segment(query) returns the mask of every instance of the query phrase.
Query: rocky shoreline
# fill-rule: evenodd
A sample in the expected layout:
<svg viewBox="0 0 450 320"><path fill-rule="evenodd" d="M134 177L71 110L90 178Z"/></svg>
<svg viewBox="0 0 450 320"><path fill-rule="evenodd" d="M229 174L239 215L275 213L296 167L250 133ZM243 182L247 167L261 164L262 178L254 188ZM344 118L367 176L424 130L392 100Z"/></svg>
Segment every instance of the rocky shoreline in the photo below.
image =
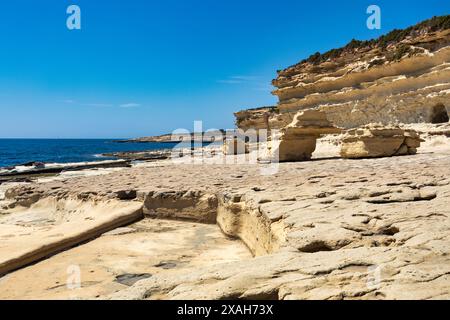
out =
<svg viewBox="0 0 450 320"><path fill-rule="evenodd" d="M403 30L395 30L388 34L369 41L352 40L348 45L322 54L317 53L283 70L278 71L277 77L272 82L276 89L272 92L280 100L276 106L239 111L235 113L236 125L244 131L251 128L270 129L280 129L290 123L294 115L299 111L312 108L325 112L329 120L337 126L349 129L372 123L379 123L386 125L392 123L445 123L449 121L450 70L448 64L450 60L450 15L429 19Z"/></svg>
<svg viewBox="0 0 450 320"><path fill-rule="evenodd" d="M112 168L120 168L131 167L131 161L126 159L127 160L111 160L91 162L67 163L55 164L57 163L48 164L37 162L32 162L27 164L4 168L0 168L0 184L7 182L30 182L34 179L45 176L54 176L66 171L80 171L89 169Z"/></svg>
<svg viewBox="0 0 450 320"><path fill-rule="evenodd" d="M186 143L210 143L215 141L209 137L203 132L198 132L200 133L180 134L175 133L171 134L167 134L156 136L152 136L136 138L123 140L116 140L113 142L120 143L179 143L182 141ZM217 130L220 132L224 133L224 130Z"/></svg>
<svg viewBox="0 0 450 320"><path fill-rule="evenodd" d="M312 299L450 299L450 147L448 113L449 31L447 15L368 42L352 42L344 48L313 56L280 72L275 82L279 105L236 113L238 129L266 129L271 138L254 141L240 136L197 148L108 154L124 160L54 166L36 164L0 171L0 299L202 299L289 300ZM139 138L130 142L173 142L168 134L159 137Z"/></svg>
<svg viewBox="0 0 450 320"><path fill-rule="evenodd" d="M448 298L450 264L448 259L450 222L448 214L450 142L430 136L416 155L358 160L348 160L321 153L313 161L280 163L278 174L266 176L259 174L260 165L179 164L169 160L153 161L92 177L82 176L38 183L20 184L7 190L0 219L0 236L2 240L1 271L15 270L0 282L2 296L10 297L132 299L407 299ZM69 290L63 282L68 268L75 261L79 261L83 290ZM110 250L115 259L92 260L88 258L104 246L105 241L116 243ZM139 262L147 248L144 244L161 250L150 265ZM200 244L207 246L203 250L208 263L195 260L194 248ZM193 235L173 243L163 235L186 234L187 227ZM212 253L229 247L229 261L223 261ZM153 230L158 230L159 243L151 244L145 240ZM239 244L228 242L227 237L246 245L250 253L245 254ZM318 140L318 151L327 149L326 140ZM27 280L37 273L42 285ZM371 284L374 272L379 272L379 281ZM184 256L170 255L180 250L186 251ZM125 275L137 281L122 282ZM19 263L27 265L31 260L37 261L32 265L20 267ZM220 239L214 227L226 236ZM228 159L236 159L242 155L228 155ZM79 242L85 243L75 248L68 248ZM43 246L43 239L50 239L48 245ZM126 247L124 238L132 243ZM73 260L74 256L87 258Z"/></svg>

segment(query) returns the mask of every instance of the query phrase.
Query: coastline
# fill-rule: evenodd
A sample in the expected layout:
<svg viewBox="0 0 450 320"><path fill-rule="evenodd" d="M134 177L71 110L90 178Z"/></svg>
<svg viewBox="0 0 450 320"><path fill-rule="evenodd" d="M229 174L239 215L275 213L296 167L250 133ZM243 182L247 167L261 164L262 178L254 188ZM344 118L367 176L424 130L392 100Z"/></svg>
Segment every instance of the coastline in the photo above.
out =
<svg viewBox="0 0 450 320"><path fill-rule="evenodd" d="M233 296L249 298L308 299L337 298L344 293L350 298L376 298L375 292L383 292L384 298L411 298L410 292L415 292L414 299L444 296L448 281L446 274L448 244L446 200L450 184L447 172L450 159L450 143L446 136L429 136L417 155L375 159L347 160L338 158L334 140L328 138L320 140L314 161L281 163L277 175L261 176L258 172L260 165L229 164L225 165L176 163L171 159L136 163L130 167L80 171L74 178L66 173L34 182L11 185L1 203L0 234L9 253L20 253L22 258L3 253L2 270L19 267L18 262L27 263L32 255L36 260L33 265L25 266L3 278L0 286L4 295L13 298L18 294L25 298L140 299L145 297L155 299L222 299ZM62 284L68 264L75 257L85 257L76 260L82 273L83 289L74 291ZM430 279L436 279L431 287L406 272L401 274L401 286L396 272L388 271L404 264L404 258L414 263L414 270L426 270ZM382 265L384 280L377 291L366 287L372 265ZM44 253L32 246L20 247L23 242L41 244L44 239L53 239ZM25 282L37 273L43 286L36 283L30 291ZM72 249L63 246L77 242L84 243ZM144 252L157 249L158 254L147 257ZM433 217L420 214L429 210L432 204ZM225 250L230 254L226 258L216 253ZM203 254L195 261L200 243ZM91 260L91 255L100 255L102 260ZM300 290L304 286L312 286L313 291ZM240 155L225 157L235 162ZM152 261L151 265L141 262L142 258ZM60 231L74 229L76 234ZM344 280L348 277L355 279L350 283ZM181 250L185 255L172 255ZM115 244L105 250L107 243ZM114 259L106 258L114 252ZM42 261L39 256L50 256ZM10 237L12 232L19 236Z"/></svg>
<svg viewBox="0 0 450 320"><path fill-rule="evenodd" d="M0 138L0 301L57 300L147 301L167 317L189 318L240 317L276 318L303 311L302 302L337 300L450 300L450 14L450 2L404 3L389 0L378 4L284 2L280 4L227 2L188 3L177 0L169 3L130 1L109 3L29 4L10 2L4 6L4 48L0 92L1 136L30 138ZM290 306L283 300L294 300L297 305Z"/></svg>
<svg viewBox="0 0 450 320"><path fill-rule="evenodd" d="M146 152L156 151L171 148L172 144L154 142L154 143L142 144L138 143L120 144L114 143L112 139L0 139L0 169L8 168L11 170L13 166L28 165L31 163L37 163L51 165L68 163L95 162L109 160L116 160L119 158L112 154L119 152L135 152L139 151Z"/></svg>

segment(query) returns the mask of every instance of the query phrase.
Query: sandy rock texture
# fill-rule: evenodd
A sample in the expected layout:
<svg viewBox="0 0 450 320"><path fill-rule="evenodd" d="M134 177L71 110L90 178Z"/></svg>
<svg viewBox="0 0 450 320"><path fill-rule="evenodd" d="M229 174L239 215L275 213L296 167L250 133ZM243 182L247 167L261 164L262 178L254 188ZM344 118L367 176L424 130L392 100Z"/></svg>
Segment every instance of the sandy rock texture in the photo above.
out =
<svg viewBox="0 0 450 320"><path fill-rule="evenodd" d="M244 139L239 138L235 137L236 138L229 138L225 140L223 144L222 151L224 155L233 155L249 153L249 151L248 144L246 144Z"/></svg>
<svg viewBox="0 0 450 320"><path fill-rule="evenodd" d="M216 225L169 220L144 219L136 223L107 232L89 242L67 250L0 278L0 299L93 299L103 297L128 288L140 280L150 278L158 274L169 274L181 271L187 273L212 264L225 263L251 258L251 254L241 241L226 238ZM78 270L80 283L76 288L73 277Z"/></svg>
<svg viewBox="0 0 450 320"><path fill-rule="evenodd" d="M252 128L261 129L267 129L269 125L269 119L276 114L279 110L274 106L269 107L264 107L245 110L237 111L239 112L234 113L236 119L236 123L237 127L245 131Z"/></svg>
<svg viewBox="0 0 450 320"><path fill-rule="evenodd" d="M343 159L336 156L314 157L312 161L279 164L277 171L270 175L261 174L264 164L175 164L170 161L162 161L147 167L125 169L98 177L81 177L58 181L18 186L5 192L14 207L14 200L29 206L45 199L80 199L84 201L129 201L141 203L144 217L179 222L192 221L216 225L229 237L239 239L247 246L253 257L241 255L231 263L212 259L208 265L200 265L190 270L173 268L170 273L156 273L125 287L116 286L105 291L95 291L100 298L123 299L391 299L450 299L450 214L449 210L450 184L450 150L448 138L440 136L440 143L425 143L416 155L369 159ZM120 273L137 273L137 270L123 268ZM161 241L161 253L166 244ZM0 292L4 283L0 277ZM14 277L14 272L6 276Z"/></svg>
<svg viewBox="0 0 450 320"><path fill-rule="evenodd" d="M273 134L269 146L271 154L270 157L273 160L282 162L289 161L299 161L311 159L312 155L316 148L316 141L321 135L341 133L340 129L333 126L328 120L325 113L317 110L310 110L312 109L298 112L291 123L280 131L277 135Z"/></svg>
<svg viewBox="0 0 450 320"><path fill-rule="evenodd" d="M440 18L447 21L443 28L430 28L424 23L413 26L411 30L397 30L395 34L389 34L373 41L363 42L354 40L344 47L321 54L317 53L309 58L278 72L278 77L271 82L276 88L272 93L278 97L279 102L276 108L263 108L239 111L235 114L237 126L245 130L252 128L261 129L286 127L291 121L297 111L312 108L316 108L325 112L332 123L342 128L354 128L371 123L418 123L422 122L439 123L449 121L450 103L450 29L447 27L449 16Z"/></svg>
<svg viewBox="0 0 450 320"><path fill-rule="evenodd" d="M416 154L422 140L417 132L413 130L404 130L397 126L388 126L372 125L357 129L348 130L342 139L341 157L346 158L384 157Z"/></svg>
<svg viewBox="0 0 450 320"><path fill-rule="evenodd" d="M115 200L106 201L98 203L70 199L66 201L58 201L50 197L38 201L28 207L17 207L11 210L0 210L0 275L3 275L49 256L96 237L106 232L140 219L142 215L142 204L137 202L122 202Z"/></svg>
<svg viewBox="0 0 450 320"><path fill-rule="evenodd" d="M435 52L412 57L384 65L368 68L369 62L355 62L345 66L343 70L317 75L313 82L302 79L303 74L299 75L298 83L294 83L291 87L284 87L274 91L280 98L279 110L281 114L271 120L271 126L279 126L287 121L290 117L289 113L308 108L316 108L325 111L330 121L339 126L347 128L352 128L373 122L377 122L385 124L400 122L405 123L428 122L435 122L447 115L450 99L450 70L448 65L450 61L450 48L447 46Z"/></svg>

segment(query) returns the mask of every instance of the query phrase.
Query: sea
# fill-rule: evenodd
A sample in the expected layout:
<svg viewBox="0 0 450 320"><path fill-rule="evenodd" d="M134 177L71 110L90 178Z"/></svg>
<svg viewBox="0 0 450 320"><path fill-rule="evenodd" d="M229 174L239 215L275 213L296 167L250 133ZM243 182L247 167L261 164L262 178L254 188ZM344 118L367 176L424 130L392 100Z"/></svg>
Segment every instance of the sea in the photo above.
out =
<svg viewBox="0 0 450 320"><path fill-rule="evenodd" d="M8 167L35 161L47 163L61 163L84 162L111 160L115 157L105 157L101 155L104 153L135 151L149 151L165 149L170 149L176 146L178 143L158 143L154 142L144 143L118 143L111 139L0 139L0 167Z"/></svg>

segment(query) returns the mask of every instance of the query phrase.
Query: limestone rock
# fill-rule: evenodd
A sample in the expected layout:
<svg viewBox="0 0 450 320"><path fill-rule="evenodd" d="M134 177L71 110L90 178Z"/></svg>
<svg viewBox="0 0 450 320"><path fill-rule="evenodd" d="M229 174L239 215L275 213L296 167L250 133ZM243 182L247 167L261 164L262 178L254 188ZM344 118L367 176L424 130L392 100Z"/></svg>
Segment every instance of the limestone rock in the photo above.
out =
<svg viewBox="0 0 450 320"><path fill-rule="evenodd" d="M342 140L341 156L345 158L359 158L384 157L415 154L422 141L417 133L412 130L404 130L397 126L392 126L384 127L380 125L373 125L373 124L362 128L349 130L344 136Z"/></svg>
<svg viewBox="0 0 450 320"><path fill-rule="evenodd" d="M316 147L316 142L317 138L314 136L303 136L287 135L285 136L281 135L278 139L270 142L271 155L271 159L276 161L277 159L279 162L292 161L298 161L307 160L311 159L312 154Z"/></svg>
<svg viewBox="0 0 450 320"><path fill-rule="evenodd" d="M137 232L100 237L0 278L0 298L8 299L71 298L164 299L450 299L450 219L448 207L450 192L450 140L444 136L446 147L423 144L425 151L413 157L370 158L358 161L346 161L335 157L317 161L280 163L276 173L262 176L259 165L233 164L217 165L181 164L165 161L127 168L100 176L88 176L10 187L9 196L31 203L38 194L41 200L56 198L71 202L79 196L90 195L90 202L101 203L117 196L117 190L136 190L138 202L147 218L133 225L125 224ZM48 214L52 211L36 204L32 213L29 208L4 210L0 216L0 229L9 230L1 238L1 244L8 254L14 253L9 244L15 243L30 249L30 237L53 235L58 236L42 239L57 240L62 230L47 220L60 217L62 224L71 216L78 225L65 229L70 233L113 214L109 207L93 211L86 205L86 217L77 211L55 216ZM67 269L74 261L81 266L83 283L80 289L71 290L66 287ZM244 247L226 243L217 226L194 223L216 214L216 222L227 235L240 239L250 250L252 254L243 252ZM129 286L118 283L115 279L143 274L152 275ZM89 216L95 220L79 220ZM53 233L44 229L55 228ZM121 206L131 205L126 201Z"/></svg>
<svg viewBox="0 0 450 320"><path fill-rule="evenodd" d="M264 107L253 109L248 110L244 110L234 113L236 120L236 126L241 129L245 131L249 129L270 129L268 119L277 113L277 108L272 106L268 107Z"/></svg>
<svg viewBox="0 0 450 320"><path fill-rule="evenodd" d="M229 139L225 139L224 142L222 149L224 154L227 155L235 155L240 154L249 153L249 148L248 146L243 139L238 138L234 137L236 138Z"/></svg>
<svg viewBox="0 0 450 320"><path fill-rule="evenodd" d="M271 129L283 128L291 122L293 117L298 111L311 108L316 108L325 112L329 120L338 126L346 128L355 128L371 123L419 123L423 122L442 123L449 121L450 103L450 30L447 24L439 24L438 21L448 21L448 16L434 18L407 29L395 31L391 34L369 41L352 41L347 46L329 51L323 54L318 53L292 66L278 72L278 77L271 83L277 88L272 92L280 99L275 113L271 113L268 121ZM242 124L247 128L254 124L256 129L262 123L261 114L253 110L237 112L242 119L236 122L239 128ZM395 39L387 42L386 38Z"/></svg>
<svg viewBox="0 0 450 320"><path fill-rule="evenodd" d="M334 127L327 119L325 113L311 109L303 111L297 113L291 123L274 136L270 142L271 158L273 160L277 160L281 162L288 161L294 161L309 160L316 147L316 141L321 135L326 134L340 133L341 129Z"/></svg>

